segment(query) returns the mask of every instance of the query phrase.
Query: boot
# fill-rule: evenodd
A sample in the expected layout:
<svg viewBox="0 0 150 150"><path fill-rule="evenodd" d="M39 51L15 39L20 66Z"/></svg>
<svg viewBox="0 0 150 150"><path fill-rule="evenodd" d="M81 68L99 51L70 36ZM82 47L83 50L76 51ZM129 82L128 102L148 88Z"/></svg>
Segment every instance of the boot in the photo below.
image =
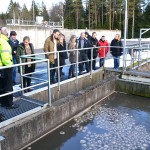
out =
<svg viewBox="0 0 150 150"><path fill-rule="evenodd" d="M72 77L75 77L74 71L72 71Z"/></svg>
<svg viewBox="0 0 150 150"><path fill-rule="evenodd" d="M72 76L71 75L72 72L69 68L69 74L68 78L69 80Z"/></svg>

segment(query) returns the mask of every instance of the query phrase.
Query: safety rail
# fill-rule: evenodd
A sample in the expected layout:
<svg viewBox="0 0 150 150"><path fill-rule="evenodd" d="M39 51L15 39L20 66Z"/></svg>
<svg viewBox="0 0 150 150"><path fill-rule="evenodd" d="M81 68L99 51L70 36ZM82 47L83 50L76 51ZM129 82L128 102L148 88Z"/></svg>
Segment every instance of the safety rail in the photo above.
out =
<svg viewBox="0 0 150 150"><path fill-rule="evenodd" d="M20 67L20 70L21 84L22 82L21 86L22 88L21 89L10 92L3 94L0 95L0 97L2 97L12 94L20 92L22 92L22 94L24 94L24 90L26 90L30 88L38 87L38 86L46 84L50 82L50 79L48 75L48 80L44 80L32 77L31 77L32 79L44 81L44 82L36 84L37 85L32 85L28 87L25 87L24 89L23 84L23 77L27 76L25 77L30 78L29 76L23 75L22 70L22 66L33 64L44 62L47 62L47 74L49 74L49 60L47 59L33 58L33 57L31 58L36 60L35 61L23 63L11 65L12 66L6 66L0 67L0 70L8 69L9 68ZM49 95L51 92L48 92L49 101L49 102L46 104L51 105L51 98L50 100L51 95ZM32 74L35 72L31 73ZM50 91L50 88L49 89Z"/></svg>
<svg viewBox="0 0 150 150"><path fill-rule="evenodd" d="M16 26L16 25L27 26L43 26L49 28L56 28L60 29L63 28L63 23L61 22L55 22L49 21L45 21L39 22L41 23L32 20L28 20L16 19L7 19L6 22L7 25L11 25Z"/></svg>
<svg viewBox="0 0 150 150"><path fill-rule="evenodd" d="M76 62L63 65L63 67L68 67L72 65L75 65L75 74L74 81L75 79L77 84L78 82L78 77L79 79L78 70L78 66L80 63L91 62L90 65L89 74L90 72L90 77L91 79L94 71L92 68L93 64L93 60L98 60L98 58L94 59L93 58L93 50L96 48L96 49L103 48L110 48L114 47L115 49L115 46L110 46L108 47L104 46L100 46L102 47L94 47L78 49L69 50L53 52L46 52L35 54L28 55L24 55L20 56L20 64L16 64L11 66L6 66L0 67L0 70L3 69L16 67L20 67L21 86L21 88L22 89L11 92L0 95L0 97L6 96L10 94L13 94L18 92L22 92L22 94L24 94L24 90L28 90L27 89L36 87L42 85L48 84L48 104L50 107L52 103L51 92L52 85L51 83L50 74L53 69L56 69L58 73L57 76L58 80L57 81L56 86L58 86L58 90L60 91L61 80L60 77L60 67L62 67L59 62L60 54L60 53L72 51L76 51ZM147 58L144 61L147 62L149 62L150 58L150 49L146 47L138 48L140 47L132 47L133 51L132 52L133 55L135 49L136 50L137 50L139 54L137 56L131 55L131 59L127 58L127 54L129 53L129 49L131 49L131 47L126 47L126 51L123 53L123 57L118 59L123 60L123 67L119 70L123 73L124 73L128 70L129 64L126 63L129 61L131 61L130 65L136 63L134 62L138 62L138 65L143 62L141 55L147 55L143 58ZM42 70L33 72L31 73L23 74L22 67L23 66L31 64L41 63L42 62L46 62L47 64L47 68ZM49 54L53 54L57 55L57 66L53 68L50 68L50 63L49 59L41 58L43 57L38 57L36 56L47 55L51 55ZM32 79L41 81L43 83L39 83L35 85L32 85L28 87L24 88L23 85L23 77L30 78ZM91 57L90 61L88 58L86 61L80 61L79 58L79 53L84 50L91 50ZM47 80L39 78L33 77L28 76L34 74L41 72L39 73L45 72L46 69L47 71ZM29 58L35 60L31 62L22 63L22 59L26 59ZM105 61L109 60L113 58L109 53L104 60ZM148 54L143 54L141 53L145 51ZM124 47L119 47L122 48ZM70 80L66 81L67 82Z"/></svg>

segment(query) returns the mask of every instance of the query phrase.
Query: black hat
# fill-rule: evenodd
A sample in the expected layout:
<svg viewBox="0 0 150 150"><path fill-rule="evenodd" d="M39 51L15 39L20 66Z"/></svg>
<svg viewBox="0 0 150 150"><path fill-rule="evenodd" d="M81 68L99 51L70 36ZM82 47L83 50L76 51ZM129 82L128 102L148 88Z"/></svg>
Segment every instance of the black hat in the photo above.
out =
<svg viewBox="0 0 150 150"><path fill-rule="evenodd" d="M18 34L14 31L11 31L10 34L10 36L15 35L16 35Z"/></svg>

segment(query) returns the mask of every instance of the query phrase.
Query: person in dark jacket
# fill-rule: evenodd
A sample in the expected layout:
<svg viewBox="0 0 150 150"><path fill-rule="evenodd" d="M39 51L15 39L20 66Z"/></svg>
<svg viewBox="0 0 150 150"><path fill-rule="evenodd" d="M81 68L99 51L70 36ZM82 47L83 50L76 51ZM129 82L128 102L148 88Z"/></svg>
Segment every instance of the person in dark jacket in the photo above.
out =
<svg viewBox="0 0 150 150"><path fill-rule="evenodd" d="M93 59L92 64L92 69L95 70L96 70L96 60L98 53L98 48L93 48L93 53L92 55L92 50L91 48L88 52L88 59L90 60L89 64L89 68L91 68L91 59ZM91 47L97 47L98 45L98 41L96 37L97 36L95 31L94 33L93 31L92 36L89 40L89 41L91 45Z"/></svg>
<svg viewBox="0 0 150 150"><path fill-rule="evenodd" d="M78 49L82 49L80 50L79 51L79 63L80 61L79 66L79 74L80 76L83 72L83 68L85 63L85 65L86 71L89 72L89 68L88 57L88 49L83 49L85 48L89 48L90 47L90 43L89 42L85 37L85 33L81 33L81 35L79 39L77 41ZM82 62L85 61L87 62Z"/></svg>
<svg viewBox="0 0 150 150"><path fill-rule="evenodd" d="M19 42L16 38L17 34L15 31L11 31L10 34L9 41L8 42L10 45L12 49L13 63L13 64L17 64L16 56L16 52ZM12 77L13 83L15 86L16 82L16 69L18 68L14 67L13 70Z"/></svg>
<svg viewBox="0 0 150 150"><path fill-rule="evenodd" d="M57 51L59 51L59 63L60 69L59 67L60 74L60 78L62 75L62 71L63 67L61 67L65 65L65 59L69 58L68 57L66 50L65 52L66 48L66 42L64 40L64 35L60 34L58 37L59 40L57 46Z"/></svg>
<svg viewBox="0 0 150 150"><path fill-rule="evenodd" d="M75 70L75 67L76 65L72 63L76 63L77 59L77 51L73 49L77 49L76 36L74 35L72 35L69 42L68 47L69 50L72 50L70 51L69 52L70 56L69 54L69 60L72 65L70 66L69 70L69 74L68 78L75 77L75 72L74 74Z"/></svg>
<svg viewBox="0 0 150 150"><path fill-rule="evenodd" d="M115 39L113 39L110 45L110 46L114 46L110 48L110 52L112 55L114 59L114 69L119 69L120 61L120 57L123 53L123 45L121 41L121 38L119 34L116 34Z"/></svg>
<svg viewBox="0 0 150 150"><path fill-rule="evenodd" d="M88 32L85 32L85 38L88 40L90 40L91 36Z"/></svg>
<svg viewBox="0 0 150 150"><path fill-rule="evenodd" d="M34 54L34 48L32 43L30 43L30 38L27 36L26 35L23 39L23 43L19 44L17 50L17 55L16 53L17 59L17 63L21 63L20 62L19 56L24 55L29 55ZM22 65L23 74L27 74L35 71L35 64L31 64L23 66ZM31 86L31 78L25 77L23 77L23 86L24 88L27 87ZM30 59L22 59L22 63L34 61L35 60L28 58ZM25 90L26 93L28 91L29 92L31 91L30 87L27 91ZM33 75L29 74L31 75L26 75L30 77Z"/></svg>

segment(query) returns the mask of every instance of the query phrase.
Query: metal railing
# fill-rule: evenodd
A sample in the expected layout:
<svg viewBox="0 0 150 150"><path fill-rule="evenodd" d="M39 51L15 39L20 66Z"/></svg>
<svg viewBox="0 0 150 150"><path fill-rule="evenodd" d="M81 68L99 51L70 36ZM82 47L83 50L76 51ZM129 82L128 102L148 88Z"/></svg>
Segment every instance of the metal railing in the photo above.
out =
<svg viewBox="0 0 150 150"><path fill-rule="evenodd" d="M58 90L60 91L61 80L60 77L60 67L68 67L72 65L75 65L75 77L72 79L77 81L76 82L78 85L78 81L79 77L83 77L78 74L79 70L78 69L79 64L88 62L89 63L90 61L89 71L90 77L91 79L94 72L94 71L92 68L93 64L93 60L95 60L97 62L100 58L93 59L93 52L95 48L99 49L100 48L104 48L105 51L106 49L107 48L113 48L113 46L108 46L110 47L95 47L69 50L53 52L49 52L45 53L46 52L36 54L26 55L20 56L20 64L16 64L11 66L6 66L0 67L0 71L2 69L17 67L20 67L21 88L22 89L0 95L0 97L6 96L10 94L13 94L18 92L22 92L23 95L25 90L32 88L43 85L48 84L48 105L51 106L52 102L52 96L51 90L52 86L50 76L52 70L55 69L57 70L57 83L54 85L58 86ZM117 58L121 60L122 60L125 65L121 68L120 67L120 72L125 73L128 69L132 69L132 66L130 66L137 62L139 67L143 61L145 62L149 62L150 60L150 49L146 47L138 48L140 47L125 47L126 51L122 58ZM76 62L72 63L64 64L66 65L61 66L59 62L60 58L60 53L66 52L70 52L68 51L76 51ZM31 64L41 63L46 61L47 67L41 70L26 74L23 74L22 66L28 65ZM57 57L57 66L53 68L50 68L50 63L49 59L46 59L38 56L47 55L52 55L50 54L55 54ZM24 77L40 81L42 82L40 83L23 88L23 79ZM84 61L82 61L79 59L80 55L81 52L85 50L90 51L91 51L91 58ZM45 74L45 70L47 73L47 78L46 80L44 79L33 77L28 76L31 75L41 72L40 73L44 72ZM113 56L109 54L106 56L104 64L105 63L107 63L107 60L113 59ZM22 63L22 59L26 59L28 58L33 60L35 61L30 62ZM131 50L131 59L127 58L130 48ZM143 58L142 55L145 55L144 60L140 58ZM68 79L64 82L69 82L70 80ZM135 52L139 53L137 54L139 55L134 55ZM130 65L126 63L130 62ZM136 70L133 69L135 72ZM124 47L119 47L122 48Z"/></svg>
<svg viewBox="0 0 150 150"><path fill-rule="evenodd" d="M49 28L59 28L59 29L63 28L63 26L62 22L55 22L49 21L45 21L41 23L35 22L37 21L29 20L15 19L7 19L6 22L7 25L13 25L13 26L17 25L28 26L26 25L31 26L43 26Z"/></svg>
<svg viewBox="0 0 150 150"><path fill-rule="evenodd" d="M3 94L0 95L0 97L9 96L7 95L13 94L18 92L22 92L22 94L24 94L24 90L26 90L30 88L39 87L37 86L43 85L47 83L50 83L49 75L47 80L44 80L37 78L26 76L29 74L23 74L22 70L22 66L33 64L44 62L48 63L47 64L47 74L49 74L49 60L47 59L33 58L33 57L31 58L36 60L35 61L23 63L11 65L12 66L6 66L0 67L0 70L2 70L10 68L19 67L20 69L21 86L21 89L10 92ZM40 83L39 83L35 85L30 85L32 86L26 87L24 89L23 84L23 77L29 78L42 81L44 82ZM51 92L48 92L49 101L47 104L51 105L51 98L50 100L51 95L49 95ZM31 73L31 74L35 74L33 73L35 72ZM51 89L49 88L48 88L49 90ZM21 58L20 59L21 61Z"/></svg>

